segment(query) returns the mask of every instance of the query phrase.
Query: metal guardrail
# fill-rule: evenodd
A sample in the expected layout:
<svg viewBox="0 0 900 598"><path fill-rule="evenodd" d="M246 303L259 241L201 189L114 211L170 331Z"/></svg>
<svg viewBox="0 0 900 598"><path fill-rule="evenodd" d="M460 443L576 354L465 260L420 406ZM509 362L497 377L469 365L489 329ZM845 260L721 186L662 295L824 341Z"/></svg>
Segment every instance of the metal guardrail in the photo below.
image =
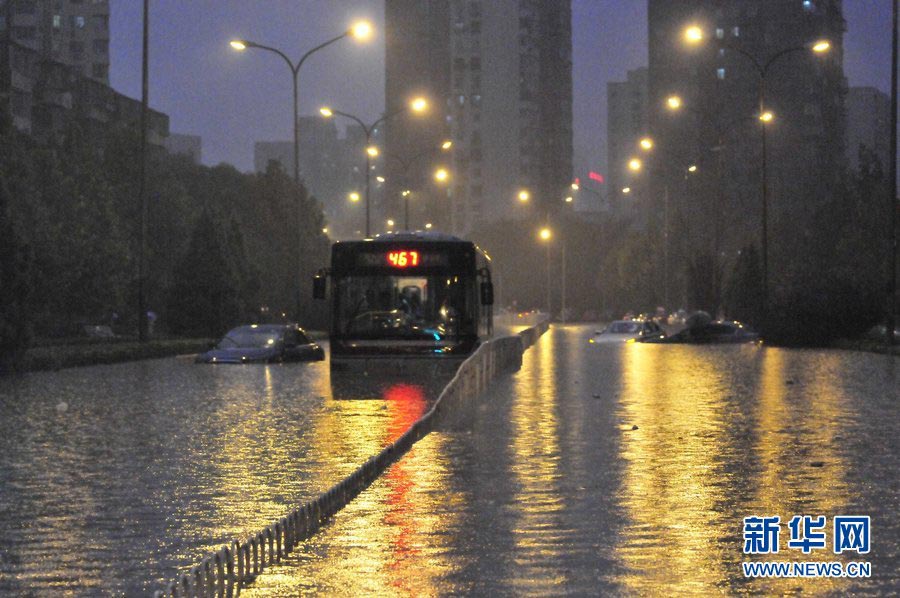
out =
<svg viewBox="0 0 900 598"><path fill-rule="evenodd" d="M269 566L280 562L300 542L309 538L328 520L370 485L394 462L404 455L417 441L425 436L447 417L466 403L471 403L499 373L520 368L523 354L549 327L549 323L544 321L513 336L493 339L484 343L462 364L429 411L407 429L397 440L369 459L346 478L316 498L294 509L290 513L242 541L234 540L189 569L170 584L167 590L155 592L154 597L233 598L243 585L251 582Z"/></svg>

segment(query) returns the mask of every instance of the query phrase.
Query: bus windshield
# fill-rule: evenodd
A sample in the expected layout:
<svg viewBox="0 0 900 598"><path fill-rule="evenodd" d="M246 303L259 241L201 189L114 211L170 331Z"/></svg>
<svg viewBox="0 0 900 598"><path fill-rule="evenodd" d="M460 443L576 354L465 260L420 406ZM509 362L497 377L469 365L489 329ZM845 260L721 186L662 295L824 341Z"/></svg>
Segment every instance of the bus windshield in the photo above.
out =
<svg viewBox="0 0 900 598"><path fill-rule="evenodd" d="M351 338L370 338L419 339L432 341L476 334L476 322L471 313L474 302L474 282L455 275L442 274L414 276L368 275L338 277L336 281L336 304L334 330L340 336Z"/></svg>

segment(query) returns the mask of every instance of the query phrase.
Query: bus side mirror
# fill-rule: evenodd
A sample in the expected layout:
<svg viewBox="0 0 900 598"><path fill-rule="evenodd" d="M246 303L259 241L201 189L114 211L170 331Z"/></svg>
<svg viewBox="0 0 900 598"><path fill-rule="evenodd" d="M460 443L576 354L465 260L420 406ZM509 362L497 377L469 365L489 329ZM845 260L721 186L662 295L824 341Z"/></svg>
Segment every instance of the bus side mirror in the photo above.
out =
<svg viewBox="0 0 900 598"><path fill-rule="evenodd" d="M326 299L326 294L327 279L324 275L318 274L313 278L313 299Z"/></svg>
<svg viewBox="0 0 900 598"><path fill-rule="evenodd" d="M481 304L489 306L494 304L494 291L492 282L486 281L481 283L480 288L480 292Z"/></svg>

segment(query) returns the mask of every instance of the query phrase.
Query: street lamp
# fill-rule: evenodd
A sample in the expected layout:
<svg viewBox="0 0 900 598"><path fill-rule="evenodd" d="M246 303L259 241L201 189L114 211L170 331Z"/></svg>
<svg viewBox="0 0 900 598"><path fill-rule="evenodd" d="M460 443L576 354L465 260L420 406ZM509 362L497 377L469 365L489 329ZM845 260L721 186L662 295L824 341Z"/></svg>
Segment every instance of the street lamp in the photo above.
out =
<svg viewBox="0 0 900 598"><path fill-rule="evenodd" d="M300 185L299 162L299 122L298 79L299 71L306 60L316 52L347 37L352 37L359 40L365 40L371 33L372 29L371 25L365 22L358 22L342 33L310 49L295 63L282 51L273 47L242 39L237 39L230 42L232 49L239 52L254 48L271 52L282 58L291 71L293 91L293 176L295 184ZM297 289L296 294L296 310L298 321L300 316L300 279L302 244L302 237L300 233L302 229L302 205L298 195L297 218L296 226L298 233L296 264Z"/></svg>
<svg viewBox="0 0 900 598"><path fill-rule="evenodd" d="M407 106L386 114L369 125L365 124L360 118L354 115L327 107L320 108L320 114L325 118L330 118L337 115L353 120L363 129L366 139L365 192L366 216L366 238L371 237L371 204L370 200L371 190L370 180L371 172L371 159L380 155L377 147L371 144L371 138L378 125L389 119L409 111L416 113L424 113L428 107L427 99L420 97L416 97L411 100Z"/></svg>
<svg viewBox="0 0 900 598"><path fill-rule="evenodd" d="M670 95L666 100L667 107L671 110L678 110L682 104L682 100L680 96L676 95Z"/></svg>
<svg viewBox="0 0 900 598"><path fill-rule="evenodd" d="M627 194L631 193L631 188L629 187L625 187L621 190L623 194Z"/></svg>
<svg viewBox="0 0 900 598"><path fill-rule="evenodd" d="M631 171L636 172L640 171L643 165L641 160L637 158L631 158L628 163L628 167Z"/></svg>
<svg viewBox="0 0 900 598"><path fill-rule="evenodd" d="M643 137L639 142L640 147L645 151L650 151L654 147L654 143L652 139L648 137Z"/></svg>
<svg viewBox="0 0 900 598"><path fill-rule="evenodd" d="M741 48L728 44L723 44L722 48L732 51L748 60L755 68L759 76L758 99L761 140L761 242L762 264L762 320L766 321L768 306L768 217L767 160L767 136L766 125L773 120L774 115L765 109L766 101L766 80L771 68L778 60L793 53L810 51L819 55L827 53L832 46L828 40L820 39L808 44L787 48L779 51L762 61L753 54ZM686 28L684 34L685 40L690 44L697 44L703 40L703 31L698 27L693 25Z"/></svg>
<svg viewBox="0 0 900 598"><path fill-rule="evenodd" d="M529 201L531 196L529 191L525 189L521 189L518 193L517 197L520 202L525 203Z"/></svg>
<svg viewBox="0 0 900 598"><path fill-rule="evenodd" d="M359 202L360 198L360 194L357 192L351 192L348 196L349 200L354 203L355 203Z"/></svg>

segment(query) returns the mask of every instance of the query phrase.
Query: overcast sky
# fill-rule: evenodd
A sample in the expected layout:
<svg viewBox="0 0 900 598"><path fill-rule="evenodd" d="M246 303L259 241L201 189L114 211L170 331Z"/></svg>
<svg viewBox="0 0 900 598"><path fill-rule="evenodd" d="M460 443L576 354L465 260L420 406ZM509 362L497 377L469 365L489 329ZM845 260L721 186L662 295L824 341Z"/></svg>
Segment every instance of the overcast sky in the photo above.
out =
<svg viewBox="0 0 900 598"><path fill-rule="evenodd" d="M274 54L262 51L234 52L227 46L230 39L241 37L279 48L296 58L310 48L342 32L355 18L370 18L379 33L383 31L383 0L151 0L150 91L151 106L170 115L172 132L200 135L203 139L203 163L229 162L244 170L252 170L254 141L291 139L291 75L286 64ZM647 65L646 0L573 0L573 60L576 175L588 169L602 170L605 159L606 82L623 79L627 70ZM365 45L346 39L314 55L300 72L300 114L315 114L319 105L328 104L372 121L380 115L384 100L384 43L380 34ZM870 85L888 91L890 80L890 0L845 0L845 69L850 85ZM136 0L111 0L111 85L131 97L140 98L141 1Z"/></svg>

